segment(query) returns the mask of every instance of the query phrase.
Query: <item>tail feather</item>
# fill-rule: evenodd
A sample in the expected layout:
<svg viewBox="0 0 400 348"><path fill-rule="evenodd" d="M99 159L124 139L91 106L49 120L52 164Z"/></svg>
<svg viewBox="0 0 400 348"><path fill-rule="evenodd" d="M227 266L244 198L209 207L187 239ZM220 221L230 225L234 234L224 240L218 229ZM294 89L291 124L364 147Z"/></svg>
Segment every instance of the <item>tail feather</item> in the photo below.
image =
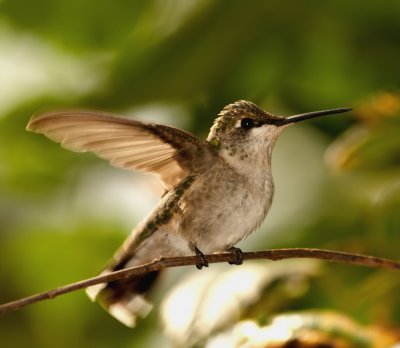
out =
<svg viewBox="0 0 400 348"><path fill-rule="evenodd" d="M129 327L135 327L138 317L144 317L152 310L152 305L145 296L147 294L156 280L160 272L158 271L153 271L139 276L132 279L114 281L107 283L98 284L87 288L86 293L92 301L98 301L102 307L118 320ZM105 274L110 272L110 270L105 270L100 274Z"/></svg>

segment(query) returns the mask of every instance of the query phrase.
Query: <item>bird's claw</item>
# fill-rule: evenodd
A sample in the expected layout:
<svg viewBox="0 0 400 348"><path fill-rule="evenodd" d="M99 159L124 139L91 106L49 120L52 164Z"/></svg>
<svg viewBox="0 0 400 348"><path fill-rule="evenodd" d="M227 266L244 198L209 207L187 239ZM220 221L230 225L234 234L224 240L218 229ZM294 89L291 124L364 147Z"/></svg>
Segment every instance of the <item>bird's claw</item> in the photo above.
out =
<svg viewBox="0 0 400 348"><path fill-rule="evenodd" d="M196 268L200 270L204 267L208 267L209 266L208 261L204 254L196 247L195 250L196 255L198 259L198 263L196 264Z"/></svg>
<svg viewBox="0 0 400 348"><path fill-rule="evenodd" d="M229 264L237 265L241 265L242 264L244 259L243 258L243 252L240 248L232 247L227 250L234 256L234 261L228 261Z"/></svg>

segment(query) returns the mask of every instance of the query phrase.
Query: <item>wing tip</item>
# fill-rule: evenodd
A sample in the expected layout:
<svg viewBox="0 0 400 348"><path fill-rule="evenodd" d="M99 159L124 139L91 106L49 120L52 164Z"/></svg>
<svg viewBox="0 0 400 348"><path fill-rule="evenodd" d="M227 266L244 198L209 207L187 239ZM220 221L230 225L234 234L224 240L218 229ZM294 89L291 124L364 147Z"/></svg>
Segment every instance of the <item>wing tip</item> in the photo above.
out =
<svg viewBox="0 0 400 348"><path fill-rule="evenodd" d="M38 113L34 113L30 118L26 126L26 131L35 132L36 128L35 130L34 124L35 124L37 120L40 115Z"/></svg>
<svg viewBox="0 0 400 348"><path fill-rule="evenodd" d="M33 113L28 122L26 128L27 131L41 133L40 126L39 127L40 122L48 118L53 115L54 115L54 112L36 112L34 113Z"/></svg>

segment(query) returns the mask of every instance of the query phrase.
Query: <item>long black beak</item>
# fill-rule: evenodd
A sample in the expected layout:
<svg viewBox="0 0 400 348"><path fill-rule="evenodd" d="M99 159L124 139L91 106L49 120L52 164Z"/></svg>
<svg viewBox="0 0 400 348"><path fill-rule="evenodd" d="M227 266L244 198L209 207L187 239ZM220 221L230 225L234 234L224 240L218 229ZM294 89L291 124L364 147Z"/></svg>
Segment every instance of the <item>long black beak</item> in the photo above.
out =
<svg viewBox="0 0 400 348"><path fill-rule="evenodd" d="M284 119L280 122L280 125L285 125L317 117L339 113L347 112L353 109L349 108L337 108L335 109L323 110L300 114L291 116Z"/></svg>

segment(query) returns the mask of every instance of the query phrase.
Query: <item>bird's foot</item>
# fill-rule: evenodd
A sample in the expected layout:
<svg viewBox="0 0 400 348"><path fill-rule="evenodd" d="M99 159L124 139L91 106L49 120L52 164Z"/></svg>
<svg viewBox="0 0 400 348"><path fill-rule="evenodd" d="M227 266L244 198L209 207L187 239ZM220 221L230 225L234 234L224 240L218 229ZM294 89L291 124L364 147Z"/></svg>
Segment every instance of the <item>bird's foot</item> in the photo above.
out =
<svg viewBox="0 0 400 348"><path fill-rule="evenodd" d="M207 259L203 253L196 247L194 248L195 252L198 259L198 263L196 264L196 268L200 270L204 267L208 267L209 265Z"/></svg>
<svg viewBox="0 0 400 348"><path fill-rule="evenodd" d="M234 256L234 261L228 261L229 264L237 265L241 265L242 264L244 259L243 258L243 252L240 248L232 247L227 250Z"/></svg>

